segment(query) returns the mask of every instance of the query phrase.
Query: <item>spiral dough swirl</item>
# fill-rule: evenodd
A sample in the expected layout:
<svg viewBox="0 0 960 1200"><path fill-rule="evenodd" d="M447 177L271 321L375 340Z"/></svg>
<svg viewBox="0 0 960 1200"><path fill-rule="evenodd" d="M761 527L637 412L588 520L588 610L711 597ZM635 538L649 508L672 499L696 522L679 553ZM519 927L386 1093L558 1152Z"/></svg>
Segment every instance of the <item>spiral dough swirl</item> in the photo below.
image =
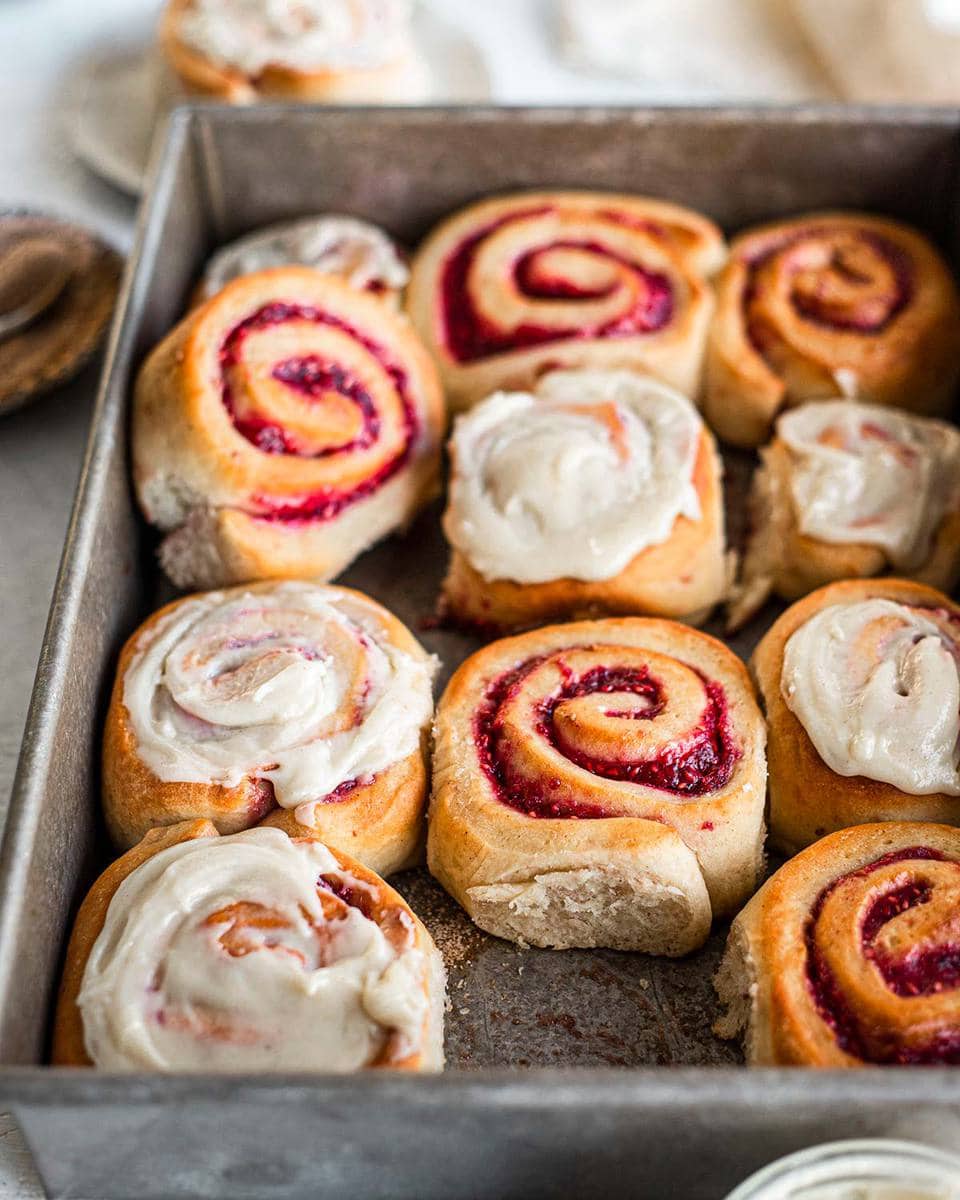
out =
<svg viewBox="0 0 960 1200"><path fill-rule="evenodd" d="M806 965L810 990L820 1016L834 1032L840 1050L864 1062L895 1064L960 1063L960 864L947 860L940 850L919 846L891 852L833 882L816 899L806 931Z"/></svg>
<svg viewBox="0 0 960 1200"><path fill-rule="evenodd" d="M188 840L159 851L124 879L110 903L105 923L87 961L79 997L87 1054L96 1065L107 1070L274 1070L349 1071L383 1063L394 1065L419 1049L427 1016L426 967L409 910L378 892L376 876L351 874L319 841L292 841L279 830L261 828L226 837Z"/></svg>
<svg viewBox="0 0 960 1200"><path fill-rule="evenodd" d="M642 814L643 800L636 788L651 789L680 800L716 792L728 782L740 754L729 726L724 689L692 667L665 654L627 646L607 645L600 647L574 646L527 661L492 683L475 718L475 736L481 765L501 801L531 816L591 818ZM602 805L582 801L584 772L627 788L609 788Z"/></svg>

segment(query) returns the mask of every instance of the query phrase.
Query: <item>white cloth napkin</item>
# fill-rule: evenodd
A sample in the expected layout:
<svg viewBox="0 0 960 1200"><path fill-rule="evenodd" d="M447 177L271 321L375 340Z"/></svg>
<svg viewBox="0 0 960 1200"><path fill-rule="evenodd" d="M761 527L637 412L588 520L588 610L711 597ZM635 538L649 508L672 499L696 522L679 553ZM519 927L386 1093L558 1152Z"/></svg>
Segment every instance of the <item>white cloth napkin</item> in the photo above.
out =
<svg viewBox="0 0 960 1200"><path fill-rule="evenodd" d="M910 102L954 104L960 102L960 0L791 0L797 20L841 95L847 99L870 102Z"/></svg>
<svg viewBox="0 0 960 1200"><path fill-rule="evenodd" d="M790 100L839 98L867 101L960 103L960 0L557 0L562 51L570 64L638 80L653 100Z"/></svg>
<svg viewBox="0 0 960 1200"><path fill-rule="evenodd" d="M641 83L651 99L669 102L688 100L796 100L831 96L831 89L782 0L557 0L561 51L571 65L626 77Z"/></svg>

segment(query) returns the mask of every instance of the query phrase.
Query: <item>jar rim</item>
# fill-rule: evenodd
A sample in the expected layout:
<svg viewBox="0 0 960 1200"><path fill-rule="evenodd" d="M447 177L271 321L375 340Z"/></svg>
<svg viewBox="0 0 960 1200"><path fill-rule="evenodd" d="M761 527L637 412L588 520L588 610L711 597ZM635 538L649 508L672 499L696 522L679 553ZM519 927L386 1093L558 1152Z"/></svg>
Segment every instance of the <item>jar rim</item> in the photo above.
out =
<svg viewBox="0 0 960 1200"><path fill-rule="evenodd" d="M938 1200L942 1194L945 1200L960 1198L960 1158L949 1152L921 1143L889 1139L855 1139L827 1143L806 1148L777 1160L753 1174L728 1195L727 1200L775 1200L771 1187L786 1184L792 1189L809 1188L834 1182L877 1182L876 1172L889 1172L891 1183L943 1189L945 1184L950 1191L930 1194ZM789 1200L798 1193L793 1190L776 1192L776 1200Z"/></svg>

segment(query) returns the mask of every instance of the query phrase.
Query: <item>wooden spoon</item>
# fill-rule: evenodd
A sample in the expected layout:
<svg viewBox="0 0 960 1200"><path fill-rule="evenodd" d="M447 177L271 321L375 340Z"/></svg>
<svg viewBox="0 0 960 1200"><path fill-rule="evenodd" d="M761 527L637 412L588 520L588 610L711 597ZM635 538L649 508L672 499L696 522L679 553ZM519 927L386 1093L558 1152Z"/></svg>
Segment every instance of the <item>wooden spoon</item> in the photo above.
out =
<svg viewBox="0 0 960 1200"><path fill-rule="evenodd" d="M70 277L72 269L70 256L55 239L48 237L27 237L17 242L0 260L0 339L5 339L25 328L46 311L62 292Z"/></svg>

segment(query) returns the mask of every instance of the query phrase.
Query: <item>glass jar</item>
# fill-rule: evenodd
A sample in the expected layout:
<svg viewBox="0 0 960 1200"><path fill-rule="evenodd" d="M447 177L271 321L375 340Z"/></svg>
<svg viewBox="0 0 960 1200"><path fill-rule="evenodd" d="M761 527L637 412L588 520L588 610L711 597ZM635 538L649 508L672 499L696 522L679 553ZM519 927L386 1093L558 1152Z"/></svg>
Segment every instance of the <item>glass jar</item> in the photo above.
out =
<svg viewBox="0 0 960 1200"><path fill-rule="evenodd" d="M726 1200L960 1200L960 1157L916 1143L878 1139L837 1142L810 1148L781 1159L753 1175L728 1196Z"/></svg>

